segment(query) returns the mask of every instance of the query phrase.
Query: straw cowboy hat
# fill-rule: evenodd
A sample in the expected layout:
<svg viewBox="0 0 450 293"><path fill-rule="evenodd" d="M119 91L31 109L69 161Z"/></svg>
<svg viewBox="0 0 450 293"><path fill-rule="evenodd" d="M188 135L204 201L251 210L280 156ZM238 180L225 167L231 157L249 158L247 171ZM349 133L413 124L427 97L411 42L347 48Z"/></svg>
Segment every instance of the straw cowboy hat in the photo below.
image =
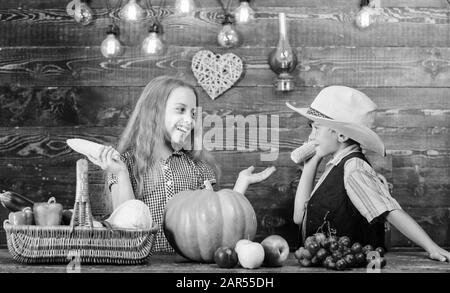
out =
<svg viewBox="0 0 450 293"><path fill-rule="evenodd" d="M309 119L315 121L344 135L358 142L365 148L376 152L384 156L386 155L384 144L378 135L370 129L373 125L375 112L377 108L376 104L367 96L363 93L355 89L343 86L330 86L323 89L315 98L310 107L306 108L297 108L290 104L286 103L288 107Z"/></svg>

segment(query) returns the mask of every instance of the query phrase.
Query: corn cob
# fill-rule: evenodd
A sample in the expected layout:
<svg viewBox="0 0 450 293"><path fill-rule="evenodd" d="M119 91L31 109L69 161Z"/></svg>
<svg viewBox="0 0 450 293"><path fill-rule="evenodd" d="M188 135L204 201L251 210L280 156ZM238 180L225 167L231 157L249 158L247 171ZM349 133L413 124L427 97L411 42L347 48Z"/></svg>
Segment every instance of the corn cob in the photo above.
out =
<svg viewBox="0 0 450 293"><path fill-rule="evenodd" d="M291 154L291 159L297 164L307 161L310 158L315 155L315 146L313 142L307 142L301 146L293 151Z"/></svg>

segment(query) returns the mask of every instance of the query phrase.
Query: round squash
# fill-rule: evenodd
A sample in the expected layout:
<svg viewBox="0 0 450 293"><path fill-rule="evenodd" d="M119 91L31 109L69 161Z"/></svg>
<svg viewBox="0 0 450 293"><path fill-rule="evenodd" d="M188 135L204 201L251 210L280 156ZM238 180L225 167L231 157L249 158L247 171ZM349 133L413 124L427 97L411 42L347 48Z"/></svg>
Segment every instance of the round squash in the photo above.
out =
<svg viewBox="0 0 450 293"><path fill-rule="evenodd" d="M210 263L214 261L214 253L220 246L234 247L237 241L243 238L253 240L257 229L257 222L255 212L252 206L246 197L239 193L229 189L224 189L217 192L213 191L210 184L205 182L206 188L199 190L187 190L179 193L172 198L168 203L165 208L163 225L164 233L168 241L177 253L193 261Z"/></svg>

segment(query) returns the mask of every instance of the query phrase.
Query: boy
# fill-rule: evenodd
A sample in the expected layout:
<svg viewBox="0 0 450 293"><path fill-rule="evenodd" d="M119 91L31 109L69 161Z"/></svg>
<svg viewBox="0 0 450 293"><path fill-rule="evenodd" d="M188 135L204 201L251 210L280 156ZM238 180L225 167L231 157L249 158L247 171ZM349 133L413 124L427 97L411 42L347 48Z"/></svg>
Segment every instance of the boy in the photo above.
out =
<svg viewBox="0 0 450 293"><path fill-rule="evenodd" d="M294 214L294 222L302 227L302 233L303 239L315 233L317 229L323 222L325 215L332 227L336 229L338 236L349 236L352 241L359 242L363 245L370 244L375 247L384 247L384 220L388 221L407 237L427 251L431 259L442 261L450 261L450 253L438 246L425 232L400 206L395 199L390 196L389 191L377 175L361 151L361 146L385 156L385 147L378 135L370 129L373 123L375 111L377 107L365 94L352 88L341 86L331 86L322 90L317 96L309 108L297 108L287 103L289 107L312 121L312 129L309 140L314 142L316 154L305 163L295 197ZM334 157L327 163L325 171L313 189L313 185L317 169L323 157L330 154Z"/></svg>

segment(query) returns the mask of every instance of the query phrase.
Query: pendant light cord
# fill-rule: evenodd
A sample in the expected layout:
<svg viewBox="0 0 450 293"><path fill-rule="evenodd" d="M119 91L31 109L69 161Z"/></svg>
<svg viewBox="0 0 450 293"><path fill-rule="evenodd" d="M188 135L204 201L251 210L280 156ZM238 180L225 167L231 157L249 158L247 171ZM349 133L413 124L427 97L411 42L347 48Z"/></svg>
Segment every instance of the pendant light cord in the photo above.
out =
<svg viewBox="0 0 450 293"><path fill-rule="evenodd" d="M159 23L159 20L162 8L165 6L165 0L160 0L160 3L158 8L158 12L156 13L153 8L153 5L151 4L151 0L146 0L146 3L147 9L153 12L155 16L155 18Z"/></svg>
<svg viewBox="0 0 450 293"><path fill-rule="evenodd" d="M224 13L224 14L228 14L230 12L228 12L230 8L232 1L233 0L229 0L226 8L224 4L222 1L223 0L217 0L217 1L221 7ZM447 0L449 1L450 1L450 0Z"/></svg>
<svg viewBox="0 0 450 293"><path fill-rule="evenodd" d="M107 10L108 14L108 16L110 19L113 25L116 26L116 22L115 18L110 16L110 15L112 11L111 7L109 3L109 0L105 0ZM116 8L113 9L116 10L120 7L122 6L122 0L120 0L116 2L118 2L118 4Z"/></svg>

